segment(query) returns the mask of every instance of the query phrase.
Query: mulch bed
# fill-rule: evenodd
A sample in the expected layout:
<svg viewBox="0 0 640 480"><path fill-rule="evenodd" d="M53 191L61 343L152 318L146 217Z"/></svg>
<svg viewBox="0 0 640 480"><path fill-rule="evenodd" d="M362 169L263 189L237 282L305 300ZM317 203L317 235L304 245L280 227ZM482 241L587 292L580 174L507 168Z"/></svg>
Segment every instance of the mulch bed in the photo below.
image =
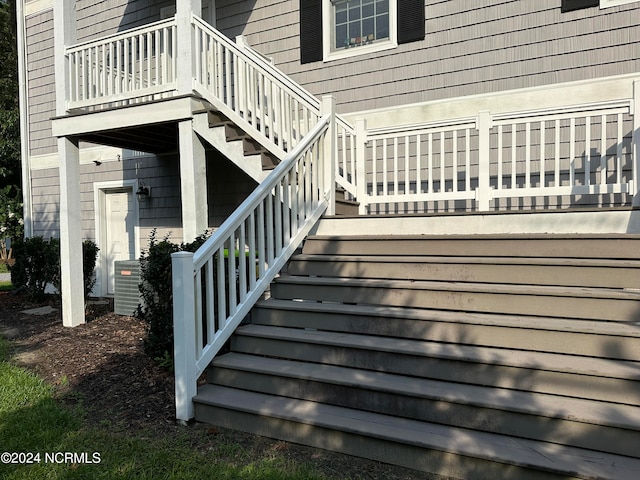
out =
<svg viewBox="0 0 640 480"><path fill-rule="evenodd" d="M62 327L60 305L51 299L50 304L56 311L42 316L21 313L26 309L42 306L44 304L31 304L21 295L15 295L11 292L0 292L0 335L12 341L12 362L33 371L55 387L57 397L69 405L81 404L86 414L86 425L135 434L165 436L183 432L185 428L203 431L213 438L224 435L259 456L270 450L284 451L301 462L310 462L330 478L349 478L403 480L423 480L429 477L425 474L356 458L200 424L184 427L176 425L174 405L174 386L172 374L161 368L143 352L143 343L146 333L145 326L139 319L114 314L112 303L89 307L86 323L74 328Z"/></svg>

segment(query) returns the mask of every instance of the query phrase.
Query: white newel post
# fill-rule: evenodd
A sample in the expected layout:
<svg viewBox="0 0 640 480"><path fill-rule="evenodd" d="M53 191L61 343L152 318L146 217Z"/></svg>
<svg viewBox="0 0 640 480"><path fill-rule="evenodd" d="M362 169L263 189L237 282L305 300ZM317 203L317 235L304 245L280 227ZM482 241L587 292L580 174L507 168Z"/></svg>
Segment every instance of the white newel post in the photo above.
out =
<svg viewBox="0 0 640 480"><path fill-rule="evenodd" d="M330 121L323 150L324 156L324 183L323 187L328 195L328 206L326 212L327 215L335 215L335 191L336 187L335 178L336 165L335 164L337 157L337 137L336 114L336 105L335 98L330 95L322 96L321 113L322 116L330 114Z"/></svg>
<svg viewBox="0 0 640 480"><path fill-rule="evenodd" d="M479 133L479 162L478 187L476 193L476 197L477 207L479 211L489 211L490 207L491 194L490 175L490 130L492 126L491 116L489 111L480 111L478 115L477 126Z"/></svg>
<svg viewBox="0 0 640 480"><path fill-rule="evenodd" d="M176 417L180 423L184 423L194 417L194 408L192 399L197 394L196 356L195 299L194 284L193 253L187 252L172 253L173 317L175 389L176 405Z"/></svg>
<svg viewBox="0 0 640 480"><path fill-rule="evenodd" d="M633 185L634 189L632 203L633 206L640 206L640 81L635 81L633 84L633 102L632 106L633 122L632 152L633 158Z"/></svg>
<svg viewBox="0 0 640 480"><path fill-rule="evenodd" d="M359 215L365 215L367 210L366 193L367 186L366 179L366 144L367 140L366 135L366 119L360 119L356 121L355 129L356 161L356 199L359 203Z"/></svg>
<svg viewBox="0 0 640 480"><path fill-rule="evenodd" d="M193 48L192 19L193 13L201 17L202 8L202 4L201 0L176 0L177 45L178 73L177 71L178 94L191 94L193 90L193 85L195 69L195 57L196 53Z"/></svg>

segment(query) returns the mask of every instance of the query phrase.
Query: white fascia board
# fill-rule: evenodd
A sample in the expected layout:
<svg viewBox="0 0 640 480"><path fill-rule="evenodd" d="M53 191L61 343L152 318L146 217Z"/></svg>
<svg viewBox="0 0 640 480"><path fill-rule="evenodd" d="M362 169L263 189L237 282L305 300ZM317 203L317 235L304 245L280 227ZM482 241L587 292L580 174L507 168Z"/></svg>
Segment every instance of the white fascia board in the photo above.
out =
<svg viewBox="0 0 640 480"><path fill-rule="evenodd" d="M88 113L54 118L52 122L52 133L54 137L76 136L88 133L174 121L185 120L193 117L193 112L204 107L202 102L192 97L181 97L175 99Z"/></svg>

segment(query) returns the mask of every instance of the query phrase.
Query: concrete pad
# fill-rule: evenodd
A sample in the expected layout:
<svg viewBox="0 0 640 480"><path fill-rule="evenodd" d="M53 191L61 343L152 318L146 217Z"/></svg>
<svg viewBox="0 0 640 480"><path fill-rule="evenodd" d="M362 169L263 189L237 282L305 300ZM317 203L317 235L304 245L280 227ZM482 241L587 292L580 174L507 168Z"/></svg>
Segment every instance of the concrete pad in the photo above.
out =
<svg viewBox="0 0 640 480"><path fill-rule="evenodd" d="M47 315L54 312L58 311L50 306L42 306L44 307L40 307L32 309L21 311L21 313L32 315Z"/></svg>

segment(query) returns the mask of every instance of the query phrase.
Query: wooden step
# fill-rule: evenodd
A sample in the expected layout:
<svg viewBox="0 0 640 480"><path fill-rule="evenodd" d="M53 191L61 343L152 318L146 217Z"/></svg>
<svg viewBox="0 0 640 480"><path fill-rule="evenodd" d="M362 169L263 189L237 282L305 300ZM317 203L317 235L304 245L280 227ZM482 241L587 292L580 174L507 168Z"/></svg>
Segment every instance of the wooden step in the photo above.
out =
<svg viewBox="0 0 640 480"><path fill-rule="evenodd" d="M331 236L311 236L305 241L303 253L308 254L339 255L388 255L409 256L430 255L428 256L497 257L579 258L595 258L640 260L640 235L551 235L538 234L532 235L421 235L405 236L401 235Z"/></svg>
<svg viewBox="0 0 640 480"><path fill-rule="evenodd" d="M462 478L539 479L562 478L636 480L640 464L638 459L553 444L434 424L304 400L281 397L218 386L204 385L195 399L196 416L199 420L232 428L412 468Z"/></svg>
<svg viewBox="0 0 640 480"><path fill-rule="evenodd" d="M272 298L292 300L296 299L343 303L397 306L476 312L550 316L611 321L640 322L640 291L589 288L491 284L375 279L356 279L288 276L281 276L271 285Z"/></svg>
<svg viewBox="0 0 640 480"><path fill-rule="evenodd" d="M299 329L247 325L238 329L231 341L231 351L255 355L399 374L403 375L409 372L416 377L509 389L535 392L640 406L640 363L569 355L435 342Z"/></svg>
<svg viewBox="0 0 640 480"><path fill-rule="evenodd" d="M590 321L553 317L540 317L421 309L387 306L383 308L371 305L352 305L280 300L271 298L256 305L251 315L252 324L310 329L411 339L515 349L636 361L640 361L640 329L636 325L619 322Z"/></svg>
<svg viewBox="0 0 640 480"><path fill-rule="evenodd" d="M598 402L543 394L452 383L365 370L231 353L218 358L209 370L208 381L213 384L369 411L418 420L567 445L640 458L640 408L626 405L608 405Z"/></svg>
<svg viewBox="0 0 640 480"><path fill-rule="evenodd" d="M575 286L611 288L640 288L640 261L608 259L573 259L506 257L419 256L381 255L377 256L300 254L293 257L289 263L288 270L289 275L299 275L352 278L376 278L491 283Z"/></svg>

